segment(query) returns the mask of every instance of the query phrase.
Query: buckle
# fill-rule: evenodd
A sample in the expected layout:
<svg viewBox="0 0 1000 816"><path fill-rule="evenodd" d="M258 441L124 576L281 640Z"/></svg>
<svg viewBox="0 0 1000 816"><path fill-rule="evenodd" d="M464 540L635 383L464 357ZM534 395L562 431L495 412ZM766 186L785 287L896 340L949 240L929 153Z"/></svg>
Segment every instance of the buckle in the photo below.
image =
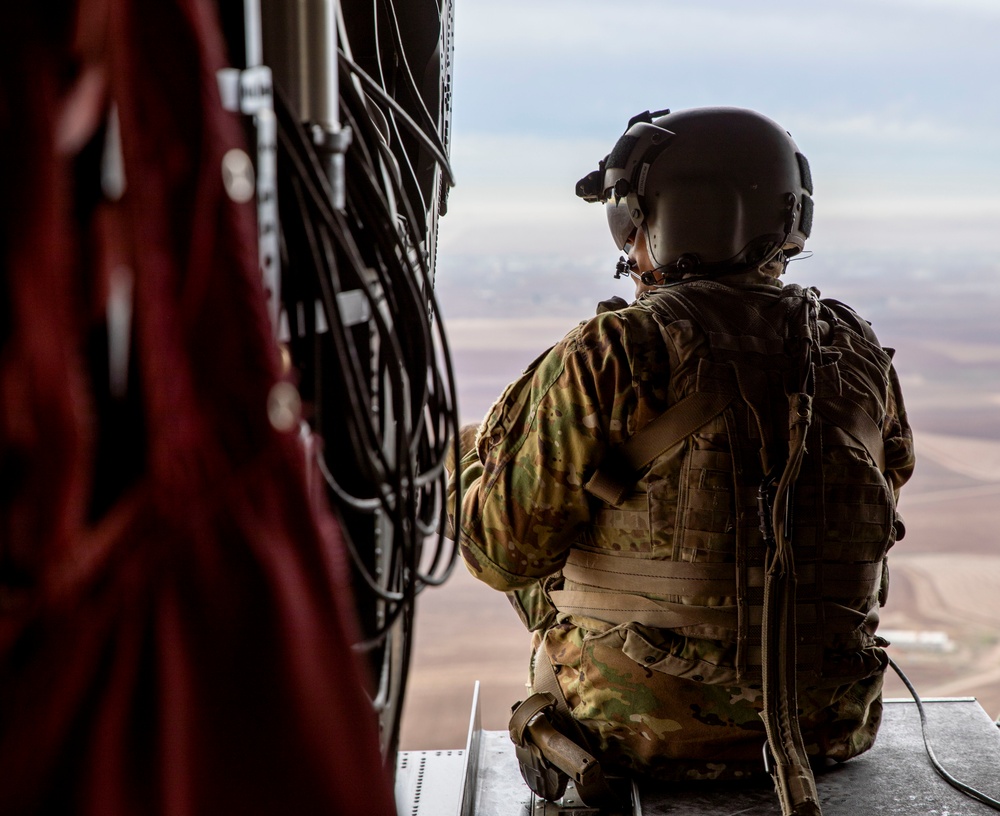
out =
<svg viewBox="0 0 1000 816"><path fill-rule="evenodd" d="M547 692L536 692L523 701L516 704L512 707L512 712L508 727L511 740L517 746L525 746L524 732L531 723L543 712L548 709L555 709L556 702L554 696Z"/></svg>

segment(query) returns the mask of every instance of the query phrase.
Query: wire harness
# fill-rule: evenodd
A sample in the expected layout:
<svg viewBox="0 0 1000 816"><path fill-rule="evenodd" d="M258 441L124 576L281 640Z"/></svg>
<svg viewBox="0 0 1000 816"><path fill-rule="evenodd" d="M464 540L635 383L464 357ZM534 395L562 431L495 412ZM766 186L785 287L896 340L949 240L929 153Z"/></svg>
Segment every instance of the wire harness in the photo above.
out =
<svg viewBox="0 0 1000 816"><path fill-rule="evenodd" d="M397 9L390 0L371 4L378 70L362 67L351 52L349 29L338 14L341 122L354 134L344 165L345 208L336 209L328 176L307 124L300 122L279 88L276 92L282 267L282 307L287 320L288 343L308 421L318 441L316 459L344 529L355 571L355 597L364 638L358 648L368 653L378 685L373 697L382 719L384 755L394 756L411 647L415 598L425 587L443 584L455 566L458 550L444 535L447 508L445 458L450 449L458 459L458 420L452 363L433 288L438 218L445 210L446 190L453 182L446 142L450 96L437 118L430 113L410 67ZM438 6L444 43L441 73L450 72L450 8Z"/></svg>

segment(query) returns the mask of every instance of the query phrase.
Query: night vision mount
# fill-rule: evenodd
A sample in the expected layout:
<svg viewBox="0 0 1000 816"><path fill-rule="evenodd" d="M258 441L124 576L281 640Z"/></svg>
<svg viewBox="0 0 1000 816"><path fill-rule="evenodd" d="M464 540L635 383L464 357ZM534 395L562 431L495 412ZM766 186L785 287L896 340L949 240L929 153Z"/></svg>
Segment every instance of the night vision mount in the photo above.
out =
<svg viewBox="0 0 1000 816"><path fill-rule="evenodd" d="M614 155L614 151L600 161L598 169L591 172L577 182L575 190L576 195L589 203L594 203L608 200L612 191L618 199L625 197L628 193L627 187L631 187L625 179L619 179L623 184L617 184L612 187L605 187L605 175L609 160ZM653 119L670 114L670 109L664 109L656 112L645 111L630 118L626 129L627 133L636 123L652 124ZM663 144L661 148L667 146Z"/></svg>

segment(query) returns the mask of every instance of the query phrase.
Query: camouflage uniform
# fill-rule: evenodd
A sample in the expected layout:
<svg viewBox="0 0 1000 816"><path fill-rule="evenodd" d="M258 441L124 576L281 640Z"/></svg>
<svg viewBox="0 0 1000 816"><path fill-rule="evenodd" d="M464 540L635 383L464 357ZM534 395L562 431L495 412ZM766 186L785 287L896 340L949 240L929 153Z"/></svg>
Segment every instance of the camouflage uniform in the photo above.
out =
<svg viewBox="0 0 1000 816"><path fill-rule="evenodd" d="M691 556L673 541L679 461L665 456L660 479L639 481L639 493L615 508L597 500L583 488L608 453L671 406L671 358L664 337L673 330L656 308L658 294L654 289L631 306L603 313L580 325L532 364L500 397L481 426L475 448L465 452L459 466L464 495L458 543L472 575L506 593L544 655L552 662L567 702L595 752L605 763L663 778L732 778L759 769L763 736L761 685L724 669L727 645L710 637L684 635L632 622L611 624L597 615L560 611L552 600L564 586L563 568L571 552L608 553L665 561L687 561ZM851 681L800 686L801 725L810 753L842 761L870 748L881 714L882 657ZM913 448L895 374L887 382L882 430L886 457L885 476L895 495L913 470ZM726 277L726 284L748 294L780 292L780 281L757 271Z"/></svg>

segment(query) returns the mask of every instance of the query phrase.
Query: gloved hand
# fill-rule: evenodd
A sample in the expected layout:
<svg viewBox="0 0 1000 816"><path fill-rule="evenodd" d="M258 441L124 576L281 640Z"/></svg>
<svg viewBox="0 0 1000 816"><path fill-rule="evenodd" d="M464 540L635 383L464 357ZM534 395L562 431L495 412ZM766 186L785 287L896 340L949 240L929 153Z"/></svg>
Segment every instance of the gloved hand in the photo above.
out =
<svg viewBox="0 0 1000 816"><path fill-rule="evenodd" d="M461 473L456 473L458 465L455 460L454 447L449 445L444 464L448 481L446 495L447 506L445 535L454 540L456 536L456 520L454 514L454 502ZM460 460L465 458L467 454L474 450L479 427L477 424L468 424L460 428L459 433Z"/></svg>
<svg viewBox="0 0 1000 816"><path fill-rule="evenodd" d="M470 423L461 427L459 431L460 457L464 457L468 452L474 448L479 425ZM456 465L453 446L449 445L445 460L445 467L449 481L455 476Z"/></svg>

